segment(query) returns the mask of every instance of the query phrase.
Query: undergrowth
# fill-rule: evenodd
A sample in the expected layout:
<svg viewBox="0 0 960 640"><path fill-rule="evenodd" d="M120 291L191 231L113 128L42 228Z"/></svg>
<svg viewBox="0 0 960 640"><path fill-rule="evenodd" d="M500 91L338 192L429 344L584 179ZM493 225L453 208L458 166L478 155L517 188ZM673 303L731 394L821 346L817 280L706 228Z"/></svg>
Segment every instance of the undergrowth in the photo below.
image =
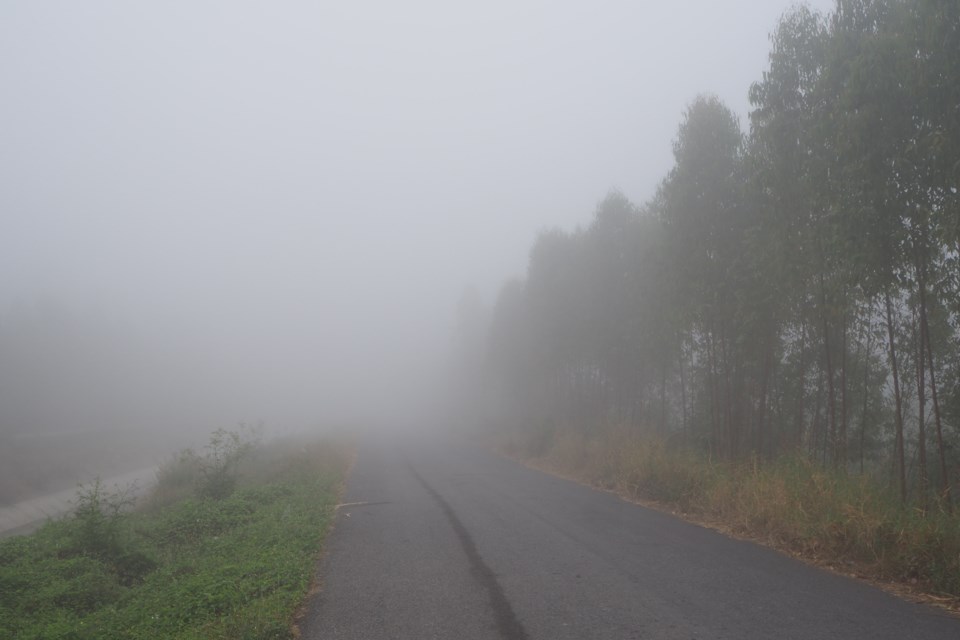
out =
<svg viewBox="0 0 960 640"><path fill-rule="evenodd" d="M502 448L505 453L631 498L652 500L733 531L827 564L839 566L866 577L908 584L930 593L960 599L960 516L940 510L921 511L900 505L899 499L870 478L827 469L798 456L762 463L756 460L737 463L720 463L667 444L657 437L645 437L627 429L613 429L590 436L568 430L555 430L550 434L536 433L525 439L511 438Z"/></svg>
<svg viewBox="0 0 960 640"><path fill-rule="evenodd" d="M127 510L128 498L97 483L80 491L73 516L49 523L34 534L0 540L0 638L55 640L167 638L243 640L277 640L289 638L293 614L306 594L322 541L335 509L337 489L347 466L344 447L328 442L300 442L249 448L242 469L230 480L217 479L218 492L204 490L207 476L197 470L197 458L181 455L163 467L154 497L136 511Z"/></svg>

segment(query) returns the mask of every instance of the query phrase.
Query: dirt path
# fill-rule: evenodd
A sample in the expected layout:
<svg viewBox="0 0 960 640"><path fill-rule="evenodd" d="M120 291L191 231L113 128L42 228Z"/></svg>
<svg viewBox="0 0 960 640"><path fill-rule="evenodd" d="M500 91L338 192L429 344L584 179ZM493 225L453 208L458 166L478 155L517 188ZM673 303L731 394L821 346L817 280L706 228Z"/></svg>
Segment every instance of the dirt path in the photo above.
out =
<svg viewBox="0 0 960 640"><path fill-rule="evenodd" d="M71 501L75 500L77 487L27 500L11 505L0 507L0 538L28 533L36 529L49 519L58 517L70 511L72 507ZM138 492L142 492L155 484L157 467L153 466L128 473L107 478L102 483L108 488L123 487L135 482Z"/></svg>

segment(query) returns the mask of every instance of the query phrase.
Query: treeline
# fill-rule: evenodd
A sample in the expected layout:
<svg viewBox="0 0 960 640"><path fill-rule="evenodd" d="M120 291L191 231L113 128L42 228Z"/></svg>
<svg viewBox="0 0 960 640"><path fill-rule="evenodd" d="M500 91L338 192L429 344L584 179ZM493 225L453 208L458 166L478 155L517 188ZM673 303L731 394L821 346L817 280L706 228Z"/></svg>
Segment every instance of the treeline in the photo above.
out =
<svg viewBox="0 0 960 640"><path fill-rule="evenodd" d="M960 461L960 6L956 0L841 0L827 17L800 6L783 16L773 35L768 70L750 89L749 129L744 132L735 114L715 97L698 97L684 113L674 145L675 164L650 202L637 206L615 191L602 200L589 227L541 234L532 249L526 278L504 285L492 311L482 370L489 417L540 431L563 426L591 431L614 423L652 431L720 459L769 458L798 451L823 464L847 471L880 470L904 500L950 505L951 482Z"/></svg>

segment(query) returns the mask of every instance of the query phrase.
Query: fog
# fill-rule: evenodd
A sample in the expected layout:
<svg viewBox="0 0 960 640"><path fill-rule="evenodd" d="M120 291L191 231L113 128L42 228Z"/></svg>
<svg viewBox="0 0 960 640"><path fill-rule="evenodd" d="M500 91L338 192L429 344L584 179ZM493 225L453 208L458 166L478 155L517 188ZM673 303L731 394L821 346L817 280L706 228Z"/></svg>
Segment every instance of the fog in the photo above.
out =
<svg viewBox="0 0 960 640"><path fill-rule="evenodd" d="M609 189L618 188L635 203L648 199L671 165L671 141L685 106L700 93L715 93L745 119L748 87L765 69L770 34L787 0L652 2L317 3L299 2L4 2L0 16L0 435L106 429L193 434L248 419L281 431L332 423L405 425L434 420L454 340L456 303L470 285L488 302L504 279L522 273L538 230L582 224Z"/></svg>

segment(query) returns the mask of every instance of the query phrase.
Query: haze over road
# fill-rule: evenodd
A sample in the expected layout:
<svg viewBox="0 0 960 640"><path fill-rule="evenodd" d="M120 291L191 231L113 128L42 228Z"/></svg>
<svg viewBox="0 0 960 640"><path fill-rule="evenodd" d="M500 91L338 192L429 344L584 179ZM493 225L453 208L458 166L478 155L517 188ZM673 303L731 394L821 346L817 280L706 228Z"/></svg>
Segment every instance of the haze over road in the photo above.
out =
<svg viewBox="0 0 960 640"><path fill-rule="evenodd" d="M960 622L937 610L899 600L873 587L814 568L752 543L739 541L571 482L543 474L469 446L453 442L407 444L370 441L360 448L321 570L321 591L314 598L301 625L304 639L456 638L460 639L589 638L750 639L791 638L950 639L960 638Z"/></svg>

